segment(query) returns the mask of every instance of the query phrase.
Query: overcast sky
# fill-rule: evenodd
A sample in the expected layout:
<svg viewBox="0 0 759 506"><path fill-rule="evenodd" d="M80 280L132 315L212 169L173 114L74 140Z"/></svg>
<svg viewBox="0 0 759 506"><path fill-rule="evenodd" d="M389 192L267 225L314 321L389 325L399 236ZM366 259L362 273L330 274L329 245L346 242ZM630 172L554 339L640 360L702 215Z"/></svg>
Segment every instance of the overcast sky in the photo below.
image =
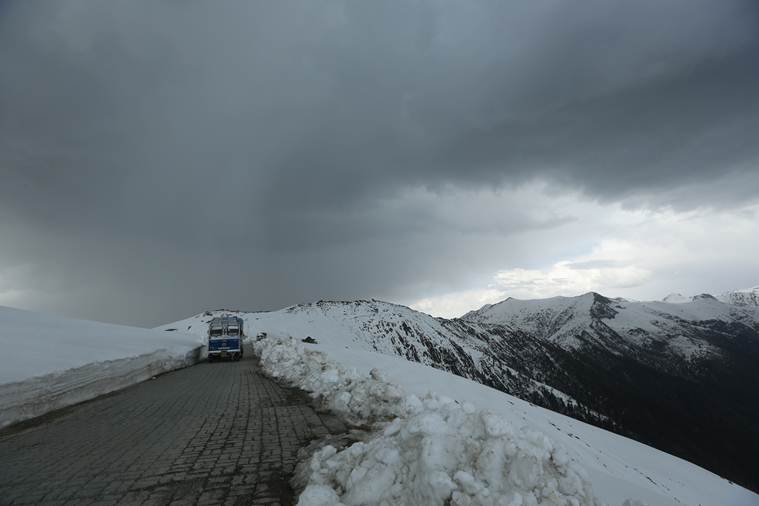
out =
<svg viewBox="0 0 759 506"><path fill-rule="evenodd" d="M509 296L528 298L598 291L611 296L658 299L675 290L690 295L759 285L759 4L755 0L415 1L67 1L0 1L0 304L99 320L153 326L212 308L271 309L324 298L379 298L410 305L436 315L451 316Z"/></svg>

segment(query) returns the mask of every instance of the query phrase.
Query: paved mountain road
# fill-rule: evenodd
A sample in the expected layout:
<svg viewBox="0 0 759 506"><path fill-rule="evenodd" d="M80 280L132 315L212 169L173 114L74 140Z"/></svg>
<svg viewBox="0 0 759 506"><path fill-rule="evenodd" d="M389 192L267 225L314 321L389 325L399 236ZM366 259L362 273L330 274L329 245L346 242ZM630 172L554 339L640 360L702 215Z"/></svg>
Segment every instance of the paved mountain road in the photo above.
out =
<svg viewBox="0 0 759 506"><path fill-rule="evenodd" d="M248 358L239 362L204 363L168 374L19 427L0 432L0 505L32 504L132 504L136 505L287 504L294 500L288 482L299 449L315 438L344 431L345 427L333 417L315 412L306 394L298 390L284 387L262 375L256 359Z"/></svg>

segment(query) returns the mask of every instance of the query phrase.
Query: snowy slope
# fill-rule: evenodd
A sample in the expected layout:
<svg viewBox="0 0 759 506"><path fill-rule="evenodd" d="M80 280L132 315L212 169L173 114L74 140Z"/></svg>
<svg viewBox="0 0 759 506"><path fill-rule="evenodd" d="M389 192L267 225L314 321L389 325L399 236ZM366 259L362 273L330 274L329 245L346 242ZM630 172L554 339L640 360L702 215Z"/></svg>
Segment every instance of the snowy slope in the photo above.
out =
<svg viewBox="0 0 759 506"><path fill-rule="evenodd" d="M543 490L552 479L566 480L569 473L589 482L596 496L606 504L621 505L629 498L650 505L757 505L758 496L692 464L649 447L539 407L471 381L409 361L352 347L345 340L326 338L317 344L303 345L288 339L268 338L257 346L264 354L264 365L272 372L320 394L337 411L402 417L365 444L360 443L334 455L334 451L318 452L311 464L311 479L300 505L336 504L337 494L342 504L374 504L367 497L391 496L394 504L418 504L442 492L458 494L456 504L496 504L499 493L521 505L526 493L520 483L533 482L532 490ZM484 451L486 447L500 448L497 441L481 441L504 433L513 447L543 448L553 456L540 468L540 456L530 465L523 455L504 460ZM547 462L558 461L566 453L567 457L560 476L553 476ZM451 407L430 392L457 400L460 408ZM337 366L333 366L303 348L321 351ZM566 493L580 494L581 484L558 488ZM284 327L268 331L274 334L288 334L287 321L279 320ZM402 386L402 393L368 377L374 378ZM483 434L476 429L478 419L485 419L487 429ZM367 379L356 378L344 371L354 368ZM404 392L417 396L410 401L400 402ZM476 496L489 482L491 489L486 496ZM578 504L593 504L586 495ZM480 415L466 405L485 411ZM302 362L313 362L310 371ZM549 437L544 443L540 438L539 433ZM499 417L489 420L487 412Z"/></svg>
<svg viewBox="0 0 759 506"><path fill-rule="evenodd" d="M0 426L42 414L48 411L88 399L148 378L153 375L190 363L193 351L203 344L198 337L187 333L167 332L78 320L8 308L0 306L0 346L4 351L0 358Z"/></svg>
<svg viewBox="0 0 759 506"><path fill-rule="evenodd" d="M270 312L238 313L246 322L247 335L254 336L259 332L283 332L299 339L309 336L322 343L339 343L340 347L398 357L449 372L557 412L638 440L696 463L744 485L757 486L758 466L750 454L759 448L759 436L754 425L759 418L759 396L754 386L759 379L759 327L756 308L725 304L708 295L696 296L688 303L640 302L608 298L592 293L580 296L521 302L511 299L452 320L437 318L397 305L374 300L322 301ZM204 313L164 327L205 335L209 318L225 311ZM747 448L747 452L735 454L736 447Z"/></svg>
<svg viewBox="0 0 759 506"><path fill-rule="evenodd" d="M324 302L295 306L274 312L235 313L245 319L247 336L255 336L259 331L275 337L291 336L299 340L309 336L317 340L316 349L323 350L340 363L364 371L379 366L394 381L404 386L409 392L421 394L429 389L462 400L466 400L507 417L519 424L538 427L572 451L576 458L588 468L594 488L601 499L617 505L625 498L637 498L652 504L753 504L757 497L703 469L670 455L567 417L535 406L467 379L483 383L482 377L460 368L457 377L446 372L465 364L467 354L479 369L486 369L499 357L488 352L488 347L497 347L501 341L518 342L523 337L517 330L499 326L491 327L433 318L401 306L375 301L350 301L346 302ZM211 317L228 311L202 314L164 326L204 335L207 329L206 324ZM714 303L704 299L680 313L721 314L719 309L700 308ZM582 307L592 311L592 300L572 301L561 301L564 310ZM490 340L479 333L487 329L501 333L491 335ZM633 305L647 314L657 307ZM608 299L614 304L636 304L625 301ZM531 360L528 353L516 359L527 362ZM558 367L549 360L543 368L550 369Z"/></svg>
<svg viewBox="0 0 759 506"><path fill-rule="evenodd" d="M396 304L373 300L357 300L353 301L321 301L311 304L297 305L277 311L248 313L232 312L245 320L246 334L250 336L285 323L294 332L305 337L309 335L318 338L323 335L335 335L345 342L366 349L388 354L413 355L423 360L430 349L437 351L440 347L453 350L455 346L470 346L467 342L444 328L438 319ZM207 331L207 322L214 316L231 312L223 310L200 314L187 319L159 327L158 329L174 328L204 336ZM398 335L415 335L423 339L400 342Z"/></svg>
<svg viewBox="0 0 759 506"><path fill-rule="evenodd" d="M527 338L518 331L502 326L494 333L492 328L460 321L439 319L400 305L374 300L356 300L352 301L320 301L315 303L298 305L272 312L233 312L245 320L246 333L250 336L273 329L286 328L294 336L310 336L316 339L338 339L351 347L405 358L411 361L423 363L538 402L544 401L559 405L579 406L579 402L558 388L546 385L533 375L531 362L544 361L547 368L553 366L543 344ZM203 336L207 330L207 322L213 317L230 312L221 310L201 314L157 328L162 329L173 328Z"/></svg>

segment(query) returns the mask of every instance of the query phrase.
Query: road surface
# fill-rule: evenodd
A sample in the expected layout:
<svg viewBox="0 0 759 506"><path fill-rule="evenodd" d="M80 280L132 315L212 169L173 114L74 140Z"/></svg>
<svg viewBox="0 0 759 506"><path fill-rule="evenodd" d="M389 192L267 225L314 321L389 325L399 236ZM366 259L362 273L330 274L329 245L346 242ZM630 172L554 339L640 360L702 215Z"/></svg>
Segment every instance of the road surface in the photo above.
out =
<svg viewBox="0 0 759 506"><path fill-rule="evenodd" d="M136 505L289 504L294 499L288 481L295 464L298 450L315 438L344 431L345 427L334 417L315 412L304 392L282 386L263 375L255 359L247 358L239 362L205 363L170 373L115 393L36 420L28 424L0 432L0 505L30 504L132 504Z"/></svg>

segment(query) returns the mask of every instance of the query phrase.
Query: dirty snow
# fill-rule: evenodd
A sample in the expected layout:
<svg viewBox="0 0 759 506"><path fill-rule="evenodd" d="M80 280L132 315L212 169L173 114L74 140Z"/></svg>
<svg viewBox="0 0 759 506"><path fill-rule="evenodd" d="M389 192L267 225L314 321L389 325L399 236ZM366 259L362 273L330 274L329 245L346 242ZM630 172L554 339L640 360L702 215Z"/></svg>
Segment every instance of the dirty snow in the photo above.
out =
<svg viewBox="0 0 759 506"><path fill-rule="evenodd" d="M4 350L0 357L0 427L104 394L149 378L157 374L193 363L196 351L203 341L199 336L182 333L152 330L65 318L4 307L0 307L0 346Z"/></svg>

